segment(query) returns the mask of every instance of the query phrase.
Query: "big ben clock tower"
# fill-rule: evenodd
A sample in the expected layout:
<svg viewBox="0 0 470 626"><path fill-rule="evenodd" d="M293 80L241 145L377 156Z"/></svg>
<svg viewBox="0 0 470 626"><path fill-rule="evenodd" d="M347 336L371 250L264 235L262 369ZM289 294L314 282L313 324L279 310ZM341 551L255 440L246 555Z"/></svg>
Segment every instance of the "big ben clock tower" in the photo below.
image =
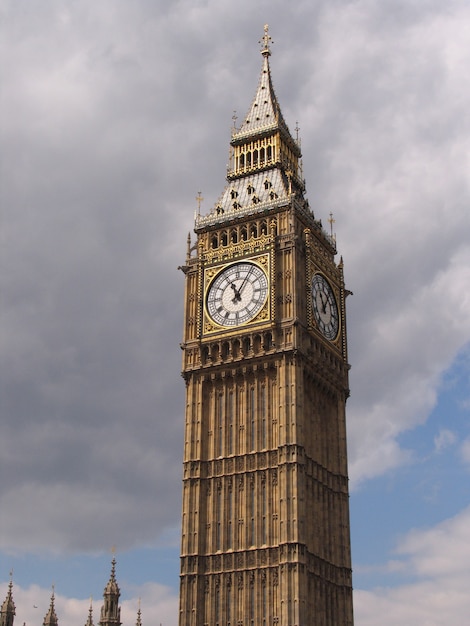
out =
<svg viewBox="0 0 470 626"><path fill-rule="evenodd" d="M349 393L343 265L335 263L336 245L313 214L306 199L300 163L301 151L284 121L272 84L269 62L270 39L267 26L262 41L262 69L256 95L240 127L232 130L227 186L209 214L195 216L196 244L189 243L184 271L186 280L183 355L183 373L186 385L180 604L179 626L352 626L353 620L345 414L345 404Z"/></svg>

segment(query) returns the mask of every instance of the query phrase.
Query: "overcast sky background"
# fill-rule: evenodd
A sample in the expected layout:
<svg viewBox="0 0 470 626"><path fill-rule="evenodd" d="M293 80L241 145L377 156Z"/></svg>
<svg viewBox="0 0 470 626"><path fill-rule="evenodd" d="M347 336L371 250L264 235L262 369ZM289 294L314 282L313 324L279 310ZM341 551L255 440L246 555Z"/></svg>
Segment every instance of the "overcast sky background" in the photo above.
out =
<svg viewBox="0 0 470 626"><path fill-rule="evenodd" d="M138 597L142 598L142 623L176 626L178 610L179 534L185 384L180 376L184 276L176 269L185 259L187 233L192 230L198 190L204 197L202 212L208 212L223 192L233 111L242 119L254 97L262 60L259 43L266 22L273 38L271 68L277 96L292 134L299 123L309 204L324 224L333 211L339 252L344 257L347 286L355 294L347 300L352 395L347 405L356 626L400 626L464 624L470 613L470 13L469 0L258 0L40 0L0 0L1 259L0 603L4 597L12 567L18 624L40 625L48 608L52 582L56 585L56 606L61 625L80 626L86 621L90 594L95 597L94 623L98 623L102 590L109 576L111 547L116 545L125 626L134 625Z"/></svg>

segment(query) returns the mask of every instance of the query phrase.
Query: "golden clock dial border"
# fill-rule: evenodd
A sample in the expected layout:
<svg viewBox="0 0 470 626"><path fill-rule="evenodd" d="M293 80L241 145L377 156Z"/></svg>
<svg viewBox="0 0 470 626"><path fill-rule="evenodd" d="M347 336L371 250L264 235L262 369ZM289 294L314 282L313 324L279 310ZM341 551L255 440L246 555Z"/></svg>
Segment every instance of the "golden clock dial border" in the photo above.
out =
<svg viewBox="0 0 470 626"><path fill-rule="evenodd" d="M271 321L271 292L272 288L270 267L271 263L269 253L263 253L263 254L250 257L234 258L227 262L204 268L203 277L203 336L216 333L226 333L235 334L244 330L249 327ZM251 319L239 325L227 326L217 324L211 317L207 309L207 299L210 288L217 276L228 268L241 263L250 263L256 266L262 270L266 278L267 284L267 295L264 304L258 313Z"/></svg>

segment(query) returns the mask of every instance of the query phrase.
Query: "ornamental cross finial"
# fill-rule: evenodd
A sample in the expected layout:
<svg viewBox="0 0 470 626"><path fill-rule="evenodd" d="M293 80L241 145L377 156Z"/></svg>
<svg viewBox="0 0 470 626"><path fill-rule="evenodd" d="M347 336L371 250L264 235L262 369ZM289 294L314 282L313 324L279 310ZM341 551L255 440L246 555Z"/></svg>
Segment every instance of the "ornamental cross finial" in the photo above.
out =
<svg viewBox="0 0 470 626"><path fill-rule="evenodd" d="M332 238L334 237L333 234L333 224L334 224L336 220L333 218L333 214L334 213L330 212L330 216L328 220L328 221L330 224L330 233Z"/></svg>
<svg viewBox="0 0 470 626"><path fill-rule="evenodd" d="M271 36L269 34L269 28L268 24L264 24L264 34L262 40L261 39L259 43L263 45L262 46L261 52L263 56L270 56L271 52L270 51L270 43L274 43L272 40Z"/></svg>
<svg viewBox="0 0 470 626"><path fill-rule="evenodd" d="M201 203L202 203L204 199L202 196L201 191L198 191L198 195L196 196L196 200L198 204L198 214L200 213Z"/></svg>

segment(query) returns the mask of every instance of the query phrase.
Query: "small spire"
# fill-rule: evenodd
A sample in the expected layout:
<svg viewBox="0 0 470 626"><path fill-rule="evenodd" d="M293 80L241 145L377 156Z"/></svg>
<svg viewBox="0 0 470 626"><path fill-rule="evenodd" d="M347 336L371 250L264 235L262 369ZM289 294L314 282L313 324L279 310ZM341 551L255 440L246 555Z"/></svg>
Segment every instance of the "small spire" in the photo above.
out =
<svg viewBox="0 0 470 626"><path fill-rule="evenodd" d="M116 581L115 571L116 565L116 560L113 555L110 578L103 592L103 604L101 610L100 620L99 624L102 626L120 626L120 609L119 605L120 591L119 587Z"/></svg>
<svg viewBox="0 0 470 626"><path fill-rule="evenodd" d="M93 621L93 614L92 597L90 597L90 603L88 615L88 618L85 624L85 626L94 626Z"/></svg>
<svg viewBox="0 0 470 626"><path fill-rule="evenodd" d="M57 615L55 609L55 585L52 585L52 592L49 609L45 617L43 622L43 626L58 626L58 620Z"/></svg>
<svg viewBox="0 0 470 626"><path fill-rule="evenodd" d="M13 596L12 591L13 586L12 579L13 573L11 570L10 575L10 579L7 594L5 600L1 606L0 613L0 626L13 626L14 618L16 614L16 609L15 604L13 600Z"/></svg>
<svg viewBox="0 0 470 626"><path fill-rule="evenodd" d="M138 608L137 615L136 626L142 626L141 615L141 599L139 596L138 603Z"/></svg>
<svg viewBox="0 0 470 626"><path fill-rule="evenodd" d="M264 34L262 38L258 43L262 44L261 53L263 56L267 57L271 55L270 47L270 43L274 43L272 40L271 36L269 34L269 28L268 24L264 24Z"/></svg>

